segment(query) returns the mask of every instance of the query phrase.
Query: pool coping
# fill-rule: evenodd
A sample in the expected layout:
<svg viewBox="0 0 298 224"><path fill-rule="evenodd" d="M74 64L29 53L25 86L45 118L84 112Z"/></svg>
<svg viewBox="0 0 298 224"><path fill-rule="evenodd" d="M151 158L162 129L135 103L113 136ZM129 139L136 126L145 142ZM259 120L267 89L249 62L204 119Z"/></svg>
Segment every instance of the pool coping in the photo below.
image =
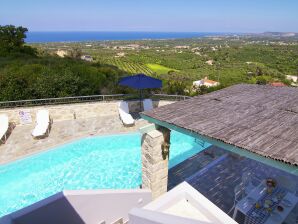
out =
<svg viewBox="0 0 298 224"><path fill-rule="evenodd" d="M0 168L3 166L9 165L12 163L17 162L19 161L38 154L53 150L55 150L55 148L77 141L81 139L96 137L114 136L119 135L129 135L133 134L140 133L139 131L135 131L131 132L117 132L113 133L95 134L97 135L91 134L85 135L68 140L62 143L58 143L58 144L47 147L43 149L32 152L25 155L19 156L15 158L4 162L0 162Z"/></svg>

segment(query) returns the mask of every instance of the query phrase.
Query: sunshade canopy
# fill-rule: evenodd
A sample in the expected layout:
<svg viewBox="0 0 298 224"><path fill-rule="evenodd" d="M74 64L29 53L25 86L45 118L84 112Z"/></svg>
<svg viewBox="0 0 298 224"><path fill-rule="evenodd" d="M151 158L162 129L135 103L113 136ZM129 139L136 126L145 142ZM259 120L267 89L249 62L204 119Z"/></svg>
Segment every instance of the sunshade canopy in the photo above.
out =
<svg viewBox="0 0 298 224"><path fill-rule="evenodd" d="M155 88L161 88L162 86L162 81L158 79L147 76L143 74L139 74L135 75L122 78L119 82L119 85L126 86L136 89L140 90L144 89Z"/></svg>
<svg viewBox="0 0 298 224"><path fill-rule="evenodd" d="M255 85L241 84L233 86L201 96L194 97L188 100L182 101L144 112L141 116L151 122L167 124L213 139L223 142L272 159L281 161L298 167L298 88L288 87L276 87L264 85Z"/></svg>

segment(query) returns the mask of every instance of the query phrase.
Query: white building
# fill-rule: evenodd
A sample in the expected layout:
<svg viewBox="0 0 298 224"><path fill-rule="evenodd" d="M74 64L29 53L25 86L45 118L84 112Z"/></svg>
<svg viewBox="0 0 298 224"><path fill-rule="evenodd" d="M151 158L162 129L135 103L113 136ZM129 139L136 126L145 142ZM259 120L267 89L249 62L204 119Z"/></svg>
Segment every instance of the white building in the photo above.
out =
<svg viewBox="0 0 298 224"><path fill-rule="evenodd" d="M191 47L187 45L183 45L181 46L176 46L173 48L178 49L188 49Z"/></svg>
<svg viewBox="0 0 298 224"><path fill-rule="evenodd" d="M89 55L82 55L81 58L83 60L91 62L93 61L93 58Z"/></svg>
<svg viewBox="0 0 298 224"><path fill-rule="evenodd" d="M286 79L292 81L293 82L297 82L298 80L298 76L288 75L286 75Z"/></svg>
<svg viewBox="0 0 298 224"><path fill-rule="evenodd" d="M58 56L63 58L68 55L68 52L64 50L57 50L56 53Z"/></svg>
<svg viewBox="0 0 298 224"><path fill-rule="evenodd" d="M199 87L205 85L203 86L210 87L214 87L219 85L220 83L216 81L210 80L206 77L204 79L198 80L193 82L193 86L195 87Z"/></svg>
<svg viewBox="0 0 298 224"><path fill-rule="evenodd" d="M205 63L209 65L213 65L213 60L209 60L205 62Z"/></svg>
<svg viewBox="0 0 298 224"><path fill-rule="evenodd" d="M125 52L118 52L115 57L115 58L124 57L125 57Z"/></svg>

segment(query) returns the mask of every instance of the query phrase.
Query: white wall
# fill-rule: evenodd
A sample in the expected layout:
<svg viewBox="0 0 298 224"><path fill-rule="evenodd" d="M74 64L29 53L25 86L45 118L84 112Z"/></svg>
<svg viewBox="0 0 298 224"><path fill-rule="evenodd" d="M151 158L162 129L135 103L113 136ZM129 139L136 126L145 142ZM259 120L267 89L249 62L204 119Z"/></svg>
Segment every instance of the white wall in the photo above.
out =
<svg viewBox="0 0 298 224"><path fill-rule="evenodd" d="M135 207L137 208L142 207L151 201L151 192L147 190L135 189L137 190L95 190L69 191L61 192L25 208L11 214L0 219L0 224L78 224L97 224L104 220L106 223L110 223L122 217L126 220L128 219L128 214L131 209Z"/></svg>
<svg viewBox="0 0 298 224"><path fill-rule="evenodd" d="M129 216L129 224L210 224L212 223L201 222L197 220L190 219L172 215L167 214L155 211L152 211L144 209L135 208L130 211Z"/></svg>

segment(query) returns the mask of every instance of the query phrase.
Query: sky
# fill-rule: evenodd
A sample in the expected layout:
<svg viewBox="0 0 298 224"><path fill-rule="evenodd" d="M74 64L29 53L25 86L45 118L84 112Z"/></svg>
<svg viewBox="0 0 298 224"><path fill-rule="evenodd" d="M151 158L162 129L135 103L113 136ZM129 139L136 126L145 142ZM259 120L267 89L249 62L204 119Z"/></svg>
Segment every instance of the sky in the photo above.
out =
<svg viewBox="0 0 298 224"><path fill-rule="evenodd" d="M298 0L145 0L32 0L0 0L0 25L12 24L25 26L31 31L148 31L171 32L263 32L269 31L292 32L298 32Z"/></svg>

